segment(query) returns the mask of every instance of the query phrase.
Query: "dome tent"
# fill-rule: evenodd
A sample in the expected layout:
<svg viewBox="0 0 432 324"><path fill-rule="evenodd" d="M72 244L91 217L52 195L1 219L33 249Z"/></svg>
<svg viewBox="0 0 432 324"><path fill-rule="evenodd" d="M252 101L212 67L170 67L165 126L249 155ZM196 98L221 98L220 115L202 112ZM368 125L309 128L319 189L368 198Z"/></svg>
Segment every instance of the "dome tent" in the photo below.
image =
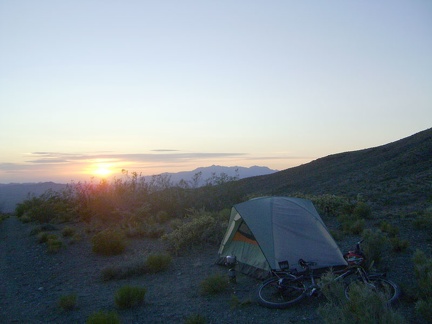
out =
<svg viewBox="0 0 432 324"><path fill-rule="evenodd" d="M226 232L219 249L219 263L223 263L224 258L229 255L236 256L239 270L244 273L259 277L264 277L272 270L281 270L281 264L288 264L290 270L302 270L298 263L299 259L317 263L313 268L321 268L341 266L347 265L339 248L313 205L311 201L299 198L283 197L260 197L232 206L230 218Z"/></svg>

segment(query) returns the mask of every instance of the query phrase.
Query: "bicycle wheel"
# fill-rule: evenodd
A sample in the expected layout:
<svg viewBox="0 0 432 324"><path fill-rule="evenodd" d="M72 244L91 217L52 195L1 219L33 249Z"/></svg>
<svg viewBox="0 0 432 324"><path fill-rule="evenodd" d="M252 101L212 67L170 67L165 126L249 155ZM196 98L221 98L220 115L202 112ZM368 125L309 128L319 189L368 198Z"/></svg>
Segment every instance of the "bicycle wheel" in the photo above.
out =
<svg viewBox="0 0 432 324"><path fill-rule="evenodd" d="M258 291L258 300L259 304L269 308L276 308L281 309L286 308L298 302L303 299L306 295L306 288L303 282L299 281L291 280L287 278L282 278L274 277L265 281L259 286Z"/></svg>
<svg viewBox="0 0 432 324"><path fill-rule="evenodd" d="M358 285L361 287L369 287L373 291L377 293L382 295L385 300L386 300L388 305L392 304L399 298L400 294L400 289L398 285L390 280L378 277L367 278L369 280L366 282L361 279L350 282L345 289L345 295L347 299L350 299L350 290L352 290L354 285Z"/></svg>

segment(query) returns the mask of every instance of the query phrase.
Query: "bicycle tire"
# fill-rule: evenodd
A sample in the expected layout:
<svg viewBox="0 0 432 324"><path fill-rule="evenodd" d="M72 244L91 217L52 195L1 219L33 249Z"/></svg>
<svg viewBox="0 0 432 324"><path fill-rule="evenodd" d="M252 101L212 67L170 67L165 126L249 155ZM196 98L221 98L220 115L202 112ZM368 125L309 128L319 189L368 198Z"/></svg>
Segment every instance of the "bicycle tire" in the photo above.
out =
<svg viewBox="0 0 432 324"><path fill-rule="evenodd" d="M302 281L296 280L289 280L287 277L282 283L278 277L274 277L266 280L260 285L257 292L258 302L259 304L268 308L279 309L283 309L297 303L301 300L306 296L306 287Z"/></svg>
<svg viewBox="0 0 432 324"><path fill-rule="evenodd" d="M351 282L346 286L345 291L345 295L348 300L350 299L349 294L350 287L354 284L367 285L372 288L376 292L382 294L386 299L388 306L396 302L400 295L400 289L398 285L392 281L384 278L376 277L372 278L368 278L368 282L366 282L361 279L355 280Z"/></svg>

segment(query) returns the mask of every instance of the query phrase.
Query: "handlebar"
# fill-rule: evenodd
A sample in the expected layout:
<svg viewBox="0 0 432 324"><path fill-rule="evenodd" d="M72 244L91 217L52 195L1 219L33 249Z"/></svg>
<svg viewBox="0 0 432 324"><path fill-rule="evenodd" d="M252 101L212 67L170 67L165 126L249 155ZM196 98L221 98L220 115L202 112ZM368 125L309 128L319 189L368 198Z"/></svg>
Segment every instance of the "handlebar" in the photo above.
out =
<svg viewBox="0 0 432 324"><path fill-rule="evenodd" d="M363 239L362 239L356 243L356 245L355 252L360 253L361 251L360 244L365 240Z"/></svg>

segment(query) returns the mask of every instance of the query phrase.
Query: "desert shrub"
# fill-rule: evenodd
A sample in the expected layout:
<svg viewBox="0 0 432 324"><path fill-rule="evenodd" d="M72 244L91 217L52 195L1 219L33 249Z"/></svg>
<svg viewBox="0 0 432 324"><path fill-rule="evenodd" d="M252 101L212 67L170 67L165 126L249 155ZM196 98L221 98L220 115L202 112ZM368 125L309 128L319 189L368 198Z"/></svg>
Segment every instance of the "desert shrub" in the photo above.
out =
<svg viewBox="0 0 432 324"><path fill-rule="evenodd" d="M360 201L355 205L355 206L352 213L355 218L360 219L370 219L372 216L372 212L371 208L367 203Z"/></svg>
<svg viewBox="0 0 432 324"><path fill-rule="evenodd" d="M37 236L37 241L40 243L44 243L48 242L49 239L53 240L57 239L57 236L48 232L42 231L43 232L39 232Z"/></svg>
<svg viewBox="0 0 432 324"><path fill-rule="evenodd" d="M344 236L344 235L343 231L342 231L338 229L330 229L330 233L333 238L337 241L339 241L343 240Z"/></svg>
<svg viewBox="0 0 432 324"><path fill-rule="evenodd" d="M65 193L49 190L38 197L29 197L21 203L17 204L15 211L17 217L25 221L33 221L41 223L46 223L71 219L75 217L75 209L70 199Z"/></svg>
<svg viewBox="0 0 432 324"><path fill-rule="evenodd" d="M327 301L319 307L318 312L325 323L336 323L349 324L353 323L357 324L364 323L405 323L404 318L390 307L387 306L387 302L385 297L377 293L366 285L358 285L352 284L350 291L350 300L346 299L344 291L345 289L342 281L337 281L333 280L334 276L329 273L324 279L324 283L322 291Z"/></svg>
<svg viewBox="0 0 432 324"><path fill-rule="evenodd" d="M205 317L199 314L192 314L185 318L184 324L203 324L207 323L207 321Z"/></svg>
<svg viewBox="0 0 432 324"><path fill-rule="evenodd" d="M191 210L187 221L173 231L162 236L162 239L168 243L170 250L177 253L181 250L192 247L195 245L205 243L211 243L216 244L220 242L225 232L228 219L228 216L221 213L210 213L203 210Z"/></svg>
<svg viewBox="0 0 432 324"><path fill-rule="evenodd" d="M389 237L396 237L399 233L399 228L392 225L386 221L384 221L380 223L380 230L385 233L387 233Z"/></svg>
<svg viewBox="0 0 432 324"><path fill-rule="evenodd" d="M360 234L364 230L365 224L365 220L363 219L357 219L352 221L346 222L343 225L343 231L348 234L352 234L356 235Z"/></svg>
<svg viewBox="0 0 432 324"><path fill-rule="evenodd" d="M150 255L149 255L145 263L146 269L147 267L148 272L153 273L157 273L163 271L165 271L170 265L172 261L172 259L170 255L166 254L152 254Z"/></svg>
<svg viewBox="0 0 432 324"><path fill-rule="evenodd" d="M227 277L220 274L215 274L210 276L209 276L202 281L201 280L200 287L202 296L203 295L215 295L225 291L229 284L228 278Z"/></svg>
<svg viewBox="0 0 432 324"><path fill-rule="evenodd" d="M76 233L70 238L69 243L70 244L74 244L82 240L82 236L78 233Z"/></svg>
<svg viewBox="0 0 432 324"><path fill-rule="evenodd" d="M346 197L327 194L317 196L304 196L304 198L311 200L316 207L320 214L325 215L347 214L351 214L353 209L353 205Z"/></svg>
<svg viewBox="0 0 432 324"><path fill-rule="evenodd" d="M409 246L409 244L408 240L403 240L396 236L397 237L391 237L390 239L390 243L394 252L402 252L406 250Z"/></svg>
<svg viewBox="0 0 432 324"><path fill-rule="evenodd" d="M120 323L120 319L117 313L113 311L109 312L102 311L98 311L89 316L86 322L88 324L118 324Z"/></svg>
<svg viewBox="0 0 432 324"><path fill-rule="evenodd" d="M57 253L63 246L63 242L55 235L54 235L49 238L48 239L46 243L47 243L47 249L49 253Z"/></svg>
<svg viewBox="0 0 432 324"><path fill-rule="evenodd" d="M156 216L155 219L157 223L162 224L166 223L167 222L172 218L166 211L159 211Z"/></svg>
<svg viewBox="0 0 432 324"><path fill-rule="evenodd" d="M413 223L414 227L418 229L422 229L431 231L432 229L432 207L430 207L421 213L414 219Z"/></svg>
<svg viewBox="0 0 432 324"><path fill-rule="evenodd" d="M142 287L131 286L127 285L129 286L124 286L118 289L115 295L115 303L119 308L124 309L135 307L143 303L146 292L146 289Z"/></svg>
<svg viewBox="0 0 432 324"><path fill-rule="evenodd" d="M124 251L126 247L126 243L125 239L123 235L120 231L116 230L104 230L94 235L92 239L92 249L95 253L107 256L112 255L116 255L120 254Z"/></svg>
<svg viewBox="0 0 432 324"><path fill-rule="evenodd" d="M67 295L61 296L58 302L59 307L66 311L68 311L74 309L76 306L77 299L77 295L75 294L71 294Z"/></svg>
<svg viewBox="0 0 432 324"><path fill-rule="evenodd" d="M418 300L415 305L415 309L418 314L429 323L432 323L432 297L428 297L430 298L422 299Z"/></svg>
<svg viewBox="0 0 432 324"><path fill-rule="evenodd" d="M414 269L414 273L416 281L416 284L409 290L412 300L415 301L415 308L416 312L428 322L432 322L432 258L427 256L423 251L417 249L413 256Z"/></svg>
<svg viewBox="0 0 432 324"><path fill-rule="evenodd" d="M102 269L101 274L103 282L104 281L123 279L148 273L147 267L146 266L145 261L138 261L120 265L108 266Z"/></svg>
<svg viewBox="0 0 432 324"><path fill-rule="evenodd" d="M371 267L373 265L378 265L384 261L390 250L390 244L389 240L386 235L385 235L379 230L367 229L363 231L362 236L364 239L362 246L362 248L366 256L367 267Z"/></svg>
<svg viewBox="0 0 432 324"><path fill-rule="evenodd" d="M144 261L137 261L120 265L108 266L102 269L101 274L101 280L106 281L115 280L128 278L133 276L137 276L149 273L157 273L165 270L171 265L172 259L170 255L166 254L152 254Z"/></svg>
<svg viewBox="0 0 432 324"><path fill-rule="evenodd" d="M124 211L136 212L140 213L139 208L143 206L143 202L148 195L149 191L149 185L145 182L145 178L132 171L130 175L127 170L122 170L122 178L111 180L113 181L103 180L96 182L81 182L71 185L69 189L73 198L74 203L82 221L89 222L97 220L107 223L117 223L122 220ZM146 213L149 209L145 208ZM142 216L141 214L136 216Z"/></svg>
<svg viewBox="0 0 432 324"><path fill-rule="evenodd" d="M181 219L175 218L176 219L172 219L169 223L169 227L173 230L176 230L177 229L183 225L183 221Z"/></svg>
<svg viewBox="0 0 432 324"><path fill-rule="evenodd" d="M72 237L76 232L76 231L73 227L67 226L63 228L62 232L62 236L65 237Z"/></svg>
<svg viewBox="0 0 432 324"><path fill-rule="evenodd" d="M0 223L9 217L9 215L2 213L0 213Z"/></svg>

